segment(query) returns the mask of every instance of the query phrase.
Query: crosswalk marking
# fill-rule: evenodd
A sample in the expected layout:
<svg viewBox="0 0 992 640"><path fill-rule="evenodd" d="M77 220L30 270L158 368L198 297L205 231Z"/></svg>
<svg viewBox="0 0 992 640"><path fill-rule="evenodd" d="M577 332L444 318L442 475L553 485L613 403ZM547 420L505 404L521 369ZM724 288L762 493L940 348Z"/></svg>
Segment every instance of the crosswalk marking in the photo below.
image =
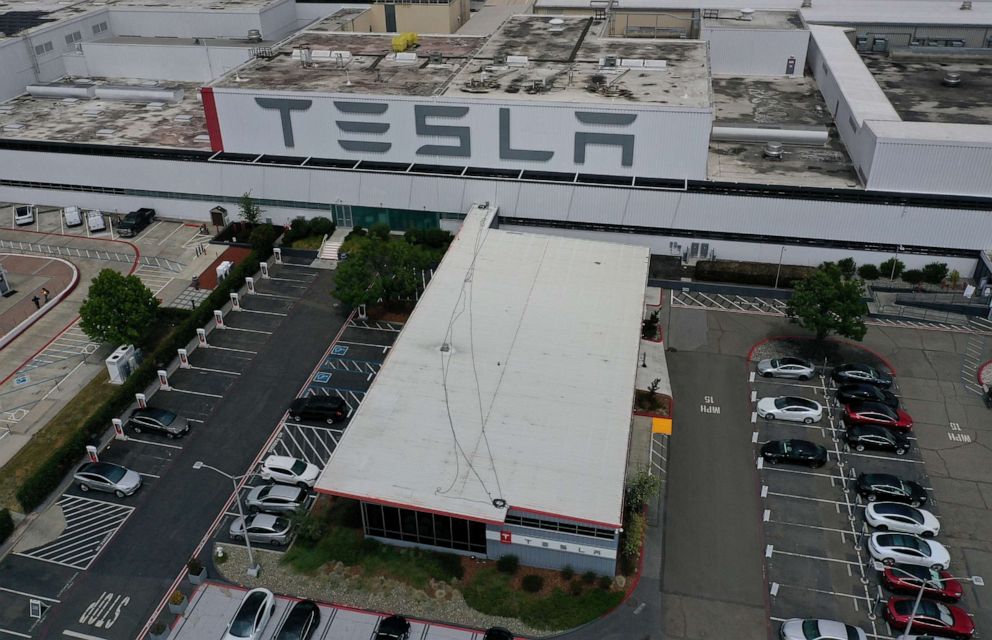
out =
<svg viewBox="0 0 992 640"><path fill-rule="evenodd" d="M66 527L56 539L44 545L15 554L79 570L87 570L106 543L127 520L135 508L106 501L63 494L58 503L66 520Z"/></svg>

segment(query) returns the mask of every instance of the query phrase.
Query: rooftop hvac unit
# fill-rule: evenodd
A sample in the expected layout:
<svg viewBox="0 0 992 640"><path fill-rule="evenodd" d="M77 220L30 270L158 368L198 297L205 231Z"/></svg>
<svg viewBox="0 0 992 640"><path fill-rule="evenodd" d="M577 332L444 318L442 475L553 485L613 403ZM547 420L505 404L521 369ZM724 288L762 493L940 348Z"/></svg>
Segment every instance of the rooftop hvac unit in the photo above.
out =
<svg viewBox="0 0 992 640"><path fill-rule="evenodd" d="M615 68L618 64L618 60L617 56L613 55L608 55L600 60L602 68Z"/></svg>
<svg viewBox="0 0 992 640"><path fill-rule="evenodd" d="M507 66L507 55L503 53L498 53L493 56L493 66Z"/></svg>
<svg viewBox="0 0 992 640"><path fill-rule="evenodd" d="M958 87L961 83L961 74L957 72L945 72L945 73L942 79L942 84L949 87Z"/></svg>
<svg viewBox="0 0 992 640"><path fill-rule="evenodd" d="M428 52L428 64L433 65L439 65L443 64L443 57L441 53L435 52Z"/></svg>
<svg viewBox="0 0 992 640"><path fill-rule="evenodd" d="M513 67L525 67L529 65L529 60L527 56L513 55L508 55L506 59L507 65Z"/></svg>
<svg viewBox="0 0 992 640"><path fill-rule="evenodd" d="M247 34L247 41L253 43L257 43L262 41L262 36L260 30L254 29L250 29Z"/></svg>
<svg viewBox="0 0 992 640"><path fill-rule="evenodd" d="M960 5L960 10L971 10L972 8L972 0L963 0L961 6Z"/></svg>
<svg viewBox="0 0 992 640"><path fill-rule="evenodd" d="M160 102L174 104L181 102L185 93L182 88L156 87L145 87L129 85L100 85L95 87L94 92L95 97L101 99L143 103Z"/></svg>
<svg viewBox="0 0 992 640"><path fill-rule="evenodd" d="M413 64L417 62L418 57L416 53L412 52L399 52L394 55L394 61L401 64Z"/></svg>
<svg viewBox="0 0 992 640"><path fill-rule="evenodd" d="M767 142L763 150L763 157L770 159L781 160L783 156L783 145L779 142Z"/></svg>
<svg viewBox="0 0 992 640"><path fill-rule="evenodd" d="M812 8L813 4L812 5L812 0L803 0L802 3L801 7L804 8Z"/></svg>
<svg viewBox="0 0 992 640"><path fill-rule="evenodd" d="M350 63L353 57L351 52L346 50L333 50L329 53L331 54L331 59L335 61L337 64L342 65Z"/></svg>
<svg viewBox="0 0 992 640"><path fill-rule="evenodd" d="M89 99L94 97L94 85L86 85L58 83L46 84L28 85L26 88L27 92L34 97L49 98L66 98Z"/></svg>
<svg viewBox="0 0 992 640"><path fill-rule="evenodd" d="M744 8L740 10L740 20L747 21L752 21L755 10L751 8Z"/></svg>
<svg viewBox="0 0 992 640"><path fill-rule="evenodd" d="M563 32L565 29L565 21L560 18L554 18L548 21L548 30L551 32Z"/></svg>

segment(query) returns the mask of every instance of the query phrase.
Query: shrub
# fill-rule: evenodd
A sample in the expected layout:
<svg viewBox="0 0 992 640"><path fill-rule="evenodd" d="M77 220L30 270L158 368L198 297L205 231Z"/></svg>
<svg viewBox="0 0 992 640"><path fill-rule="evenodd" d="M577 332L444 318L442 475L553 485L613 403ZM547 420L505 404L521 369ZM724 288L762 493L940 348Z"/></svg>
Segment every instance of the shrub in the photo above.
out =
<svg viewBox="0 0 992 640"><path fill-rule="evenodd" d="M849 279L853 277L856 271L856 263L854 259L850 257L838 260L837 265L841 272L844 278Z"/></svg>
<svg viewBox="0 0 992 640"><path fill-rule="evenodd" d="M894 257L883 262L879 265L879 269L881 277L888 278L897 278L902 274L905 269L905 264L901 261Z"/></svg>
<svg viewBox="0 0 992 640"><path fill-rule="evenodd" d="M605 591L609 591L612 587L613 583L613 580L610 576L604 575L599 577L598 582L598 588Z"/></svg>
<svg viewBox="0 0 992 640"><path fill-rule="evenodd" d="M591 585L595 583L597 578L597 574L593 571L589 570L582 574L582 579L584 583Z"/></svg>
<svg viewBox="0 0 992 640"><path fill-rule="evenodd" d="M187 563L187 567L188 571L191 575L198 575L203 571L203 567L202 563L195 557L190 559Z"/></svg>
<svg viewBox="0 0 992 640"><path fill-rule="evenodd" d="M961 276L958 270L952 270L948 276L949 283L952 288L957 288L961 278Z"/></svg>
<svg viewBox="0 0 992 640"><path fill-rule="evenodd" d="M309 235L330 235L334 233L336 226L334 222L328 218L324 217L315 217L310 220L309 227Z"/></svg>
<svg viewBox="0 0 992 640"><path fill-rule="evenodd" d="M649 500L658 493L660 486L660 480L646 469L642 469L636 473L633 477L628 480L625 490L625 502L628 513L640 513L647 505Z"/></svg>
<svg viewBox="0 0 992 640"><path fill-rule="evenodd" d="M180 590L176 589L169 597L169 603L174 605L178 605L182 604L186 597Z"/></svg>
<svg viewBox="0 0 992 640"><path fill-rule="evenodd" d="M776 273L780 271L777 263L760 263L720 260L699 261L694 268L695 280L737 283L767 286L774 286L776 279ZM791 288L795 282L803 279L815 270L811 267L782 264L778 279L779 288Z"/></svg>
<svg viewBox="0 0 992 640"><path fill-rule="evenodd" d="M933 262L926 265L922 268L923 280L928 283L936 285L942 283L948 276L949 271L948 266L946 263Z"/></svg>
<svg viewBox="0 0 992 640"><path fill-rule="evenodd" d="M536 593L542 590L544 585L544 579L542 576L534 574L528 574L523 577L521 583L523 590L532 593Z"/></svg>
<svg viewBox="0 0 992 640"><path fill-rule="evenodd" d="M582 582L579 580L573 580L569 585L569 590L570 594L574 596L578 596L582 594L584 590Z"/></svg>
<svg viewBox="0 0 992 640"><path fill-rule="evenodd" d="M354 237L364 237L368 234L365 229L359 225L357 225L345 236L345 242Z"/></svg>
<svg viewBox="0 0 992 640"><path fill-rule="evenodd" d="M4 508L0 510L0 545L2 545L12 533L15 527L10 513L8 509Z"/></svg>
<svg viewBox="0 0 992 640"><path fill-rule="evenodd" d="M902 279L903 281L913 285L917 285L924 281L925 275L923 271L918 269L912 269L902 273Z"/></svg>
<svg viewBox="0 0 992 640"><path fill-rule="evenodd" d="M317 542L323 537L326 532L326 523L323 518L315 515L301 507L289 517L294 524L294 528L299 539L304 542L312 544Z"/></svg>
<svg viewBox="0 0 992 640"><path fill-rule="evenodd" d="M442 572L456 579L460 580L464 575L464 568L461 561L461 557L454 554L435 552L433 555L435 561Z"/></svg>
<svg viewBox="0 0 992 640"><path fill-rule="evenodd" d="M267 247L270 249L279 235L279 230L272 225L267 224L263 224L255 227L251 232L249 237L249 241L253 248L257 250L263 250Z"/></svg>
<svg viewBox="0 0 992 640"><path fill-rule="evenodd" d="M305 218L299 217L291 220L289 229L284 232L283 237L283 243L287 245L299 239L310 235L310 222Z"/></svg>
<svg viewBox="0 0 992 640"><path fill-rule="evenodd" d="M877 280L880 276L880 271L877 266L869 264L859 266L857 272L862 279L869 281Z"/></svg>
<svg viewBox="0 0 992 640"><path fill-rule="evenodd" d="M574 569L569 565L567 565L561 569L561 575L563 579L567 581L572 579L574 577L575 573Z"/></svg>
<svg viewBox="0 0 992 640"><path fill-rule="evenodd" d="M638 512L629 514L622 536L621 545L621 555L624 572L630 574L636 571L637 563L640 554L641 544L646 524L643 515Z"/></svg>
<svg viewBox="0 0 992 640"><path fill-rule="evenodd" d="M386 241L390 238L390 226L386 223L376 223L369 228L369 236L375 238Z"/></svg>
<svg viewBox="0 0 992 640"><path fill-rule="evenodd" d="M514 574L517 570L519 566L519 558L516 556L511 554L509 555L504 555L497 560L497 570L503 573L510 574Z"/></svg>

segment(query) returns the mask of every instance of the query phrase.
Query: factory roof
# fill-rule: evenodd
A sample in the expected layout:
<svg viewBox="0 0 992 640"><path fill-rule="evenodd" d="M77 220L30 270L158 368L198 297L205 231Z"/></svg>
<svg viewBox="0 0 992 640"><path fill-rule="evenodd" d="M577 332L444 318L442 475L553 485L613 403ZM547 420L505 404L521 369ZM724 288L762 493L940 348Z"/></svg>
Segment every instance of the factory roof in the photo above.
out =
<svg viewBox="0 0 992 640"><path fill-rule="evenodd" d="M483 521L503 522L507 509L493 502L504 499L508 508L531 511L615 528L620 526L629 429L649 254L645 247L490 229L490 212L473 208L379 371L317 483L318 491Z"/></svg>
<svg viewBox="0 0 992 640"><path fill-rule="evenodd" d="M977 0L973 2L971 10L961 10L962 0L813 0L813 7L800 9L802 16L809 23L834 24L901 24L924 25L978 25L985 26L992 23L992 2Z"/></svg>
<svg viewBox="0 0 992 640"><path fill-rule="evenodd" d="M197 93L199 85L188 83L157 83L139 80L103 78L86 81L57 82L37 86L35 93L48 93L54 97L26 94L0 104L0 138L106 144L110 145L168 147L187 149L209 149L205 118ZM106 90L108 97L97 97L96 89Z"/></svg>
<svg viewBox="0 0 992 640"><path fill-rule="evenodd" d="M802 30L806 28L797 11L753 10L749 13L744 13L739 9L719 9L713 10L716 14L716 18L707 12L703 13L702 24L703 28L732 29L776 30Z"/></svg>
<svg viewBox="0 0 992 640"><path fill-rule="evenodd" d="M255 59L215 82L213 86L246 89L276 89L317 92L420 96L450 96L560 102L624 102L688 108L706 108L710 105L709 70L706 43L697 41L606 39L589 36L590 19L570 17L550 19L542 16L520 15L511 17L489 38L474 36L420 36L416 49L399 54L391 53L393 34L302 32L274 51L272 57ZM312 65L303 66L306 55L311 57Z"/></svg>

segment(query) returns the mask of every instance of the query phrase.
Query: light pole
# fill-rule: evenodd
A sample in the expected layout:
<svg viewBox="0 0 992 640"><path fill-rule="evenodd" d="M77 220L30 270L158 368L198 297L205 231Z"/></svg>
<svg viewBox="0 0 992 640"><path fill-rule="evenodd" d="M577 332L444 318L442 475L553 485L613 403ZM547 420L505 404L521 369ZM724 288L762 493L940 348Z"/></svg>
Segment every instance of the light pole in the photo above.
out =
<svg viewBox="0 0 992 640"><path fill-rule="evenodd" d="M899 251L905 248L901 245L897 245L894 259L890 276L890 280L894 281L895 275L895 271L898 264L898 259Z"/></svg>
<svg viewBox="0 0 992 640"><path fill-rule="evenodd" d="M780 258L779 258L774 287L776 290L779 282L779 277L783 260L784 254L786 247L782 246L780 253Z"/></svg>
<svg viewBox="0 0 992 640"><path fill-rule="evenodd" d="M249 564L246 573L253 577L257 577L260 571L260 567L255 561L247 530L247 523L242 506L239 488L239 481L244 478L247 474L240 476L234 476L212 466L206 464L201 461L196 461L193 465L193 469L198 470L204 468L211 470L231 480L234 488L235 498L239 515L241 519L245 544L247 549Z"/></svg>
<svg viewBox="0 0 992 640"><path fill-rule="evenodd" d="M927 584L934 584L938 585L951 580L956 580L964 582L970 582L977 586L984 586L984 580L981 576L959 577L948 576L950 577L940 578L921 579L920 586L916 599L904 632L904 636L910 636L912 625L914 621ZM912 578L917 578L919 577L909 572L894 566L890 566L889 569L896 571Z"/></svg>

